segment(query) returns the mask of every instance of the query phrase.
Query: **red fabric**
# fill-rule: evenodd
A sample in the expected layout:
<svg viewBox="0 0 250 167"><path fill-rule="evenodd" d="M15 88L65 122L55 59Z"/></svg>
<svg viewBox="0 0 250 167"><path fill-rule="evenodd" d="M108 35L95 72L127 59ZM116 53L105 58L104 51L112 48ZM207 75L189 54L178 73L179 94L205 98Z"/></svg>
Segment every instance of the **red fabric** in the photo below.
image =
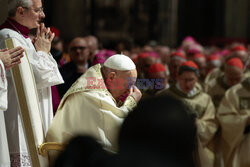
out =
<svg viewBox="0 0 250 167"><path fill-rule="evenodd" d="M233 52L234 51L243 51L247 52L247 49L243 46L239 45L234 47L230 50Z"/></svg>
<svg viewBox="0 0 250 167"><path fill-rule="evenodd" d="M138 57L138 59L142 59L150 56L150 54L148 53L140 53Z"/></svg>
<svg viewBox="0 0 250 167"><path fill-rule="evenodd" d="M56 86L52 86L51 88L52 94L52 98L53 110L54 116L60 103L60 99L61 100L57 89Z"/></svg>
<svg viewBox="0 0 250 167"><path fill-rule="evenodd" d="M242 69L244 68L243 64L241 60L242 59L240 59L236 57L230 59L225 63L229 66L234 66L239 68Z"/></svg>
<svg viewBox="0 0 250 167"><path fill-rule="evenodd" d="M226 49L225 49L221 52L221 56L228 56L230 53L230 51Z"/></svg>
<svg viewBox="0 0 250 167"><path fill-rule="evenodd" d="M50 28L51 32L55 34L55 37L59 37L60 33L60 30L55 27L51 26Z"/></svg>
<svg viewBox="0 0 250 167"><path fill-rule="evenodd" d="M134 57L133 59L132 57L132 60L136 65L138 57Z"/></svg>
<svg viewBox="0 0 250 167"><path fill-rule="evenodd" d="M186 59L186 55L181 52L177 52L179 51L173 53L172 52L171 57L179 57L185 59Z"/></svg>
<svg viewBox="0 0 250 167"><path fill-rule="evenodd" d="M192 55L193 54L199 54L201 51L199 49L195 48L192 48L188 50L187 53L188 54Z"/></svg>
<svg viewBox="0 0 250 167"><path fill-rule="evenodd" d="M148 73L153 74L151 73L164 72L166 71L166 67L163 65L159 63L156 63L152 65L149 67Z"/></svg>
<svg viewBox="0 0 250 167"><path fill-rule="evenodd" d="M181 67L184 66L196 69L198 69L198 66L192 61L187 61L183 63L182 63Z"/></svg>
<svg viewBox="0 0 250 167"><path fill-rule="evenodd" d="M8 28L18 32L18 31L26 38L28 38L28 35L30 31L30 29L20 24L14 20L9 18L7 18L7 20L0 26L0 30L6 28Z"/></svg>
<svg viewBox="0 0 250 167"><path fill-rule="evenodd" d="M195 42L195 40L192 36L188 36L186 37L185 37L183 41L186 42Z"/></svg>
<svg viewBox="0 0 250 167"><path fill-rule="evenodd" d="M155 58L159 58L158 54L155 52L148 52L149 55Z"/></svg>
<svg viewBox="0 0 250 167"><path fill-rule="evenodd" d="M207 61L215 61L220 60L219 56L213 54L211 55L207 58Z"/></svg>
<svg viewBox="0 0 250 167"><path fill-rule="evenodd" d="M199 58L204 58L206 57L202 54L198 53L193 56L194 59Z"/></svg>

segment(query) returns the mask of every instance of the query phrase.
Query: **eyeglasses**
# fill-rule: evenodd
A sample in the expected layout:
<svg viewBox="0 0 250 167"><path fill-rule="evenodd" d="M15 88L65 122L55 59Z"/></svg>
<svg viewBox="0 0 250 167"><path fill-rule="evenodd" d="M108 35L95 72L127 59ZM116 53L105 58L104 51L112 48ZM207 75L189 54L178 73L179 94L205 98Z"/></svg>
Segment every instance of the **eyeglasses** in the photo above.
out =
<svg viewBox="0 0 250 167"><path fill-rule="evenodd" d="M72 47L71 46L70 51L74 51L78 50L78 49L82 51L86 49L88 47Z"/></svg>
<svg viewBox="0 0 250 167"><path fill-rule="evenodd" d="M27 7L23 7L24 9L28 9L32 10L36 13L41 14L44 12L44 8L42 7L35 9Z"/></svg>

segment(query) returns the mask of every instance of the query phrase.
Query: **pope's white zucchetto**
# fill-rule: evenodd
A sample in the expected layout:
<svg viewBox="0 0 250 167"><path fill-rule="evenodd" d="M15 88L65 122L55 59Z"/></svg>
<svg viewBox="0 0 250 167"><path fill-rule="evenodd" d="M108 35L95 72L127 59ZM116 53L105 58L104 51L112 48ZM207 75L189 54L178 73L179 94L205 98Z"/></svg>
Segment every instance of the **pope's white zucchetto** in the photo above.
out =
<svg viewBox="0 0 250 167"><path fill-rule="evenodd" d="M104 66L115 70L122 71L127 71L135 69L136 67L133 61L127 56L121 54L117 54L115 55L114 55L110 57L104 62Z"/></svg>

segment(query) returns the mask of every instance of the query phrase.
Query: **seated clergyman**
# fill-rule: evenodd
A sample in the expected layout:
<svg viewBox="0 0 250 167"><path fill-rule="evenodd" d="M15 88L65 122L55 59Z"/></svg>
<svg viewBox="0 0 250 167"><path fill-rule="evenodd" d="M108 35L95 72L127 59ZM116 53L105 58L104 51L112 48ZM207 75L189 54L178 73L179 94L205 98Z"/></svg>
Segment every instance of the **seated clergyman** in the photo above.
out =
<svg viewBox="0 0 250 167"><path fill-rule="evenodd" d="M122 55L115 55L107 59L102 68L100 64L95 65L88 69L85 74L80 77L72 86L64 96L59 106L54 119L48 131L46 138L47 142L56 142L66 144L74 135L89 135L93 137L102 144L105 149L112 151L117 151L117 138L120 127L124 119L130 111L134 108L141 97L141 93L137 87L128 85L133 80L137 78L137 73L135 65L129 57ZM53 162L55 152L51 151L50 153L50 158ZM120 101L127 95L124 102Z"/></svg>

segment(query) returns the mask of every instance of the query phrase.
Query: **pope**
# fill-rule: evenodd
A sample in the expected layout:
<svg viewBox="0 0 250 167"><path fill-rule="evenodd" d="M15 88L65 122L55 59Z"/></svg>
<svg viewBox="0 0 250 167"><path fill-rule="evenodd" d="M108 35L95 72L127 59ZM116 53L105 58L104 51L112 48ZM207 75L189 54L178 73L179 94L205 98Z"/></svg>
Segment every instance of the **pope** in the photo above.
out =
<svg viewBox="0 0 250 167"><path fill-rule="evenodd" d="M75 82L62 99L54 119L48 131L46 138L47 142L55 142L65 144L75 135L88 135L94 137L97 141L101 143L104 148L112 152L116 152L117 150L118 135L120 127L124 119L130 111L134 108L141 97L141 93L138 88L129 82L137 78L136 66L130 58L124 55L117 54L112 56L106 60L103 67L99 64L91 67ZM56 151L50 151L49 154L52 163L57 153ZM124 102L119 101L128 93L128 96ZM92 79L91 85L87 83L91 77ZM117 85L117 80L124 82Z"/></svg>

